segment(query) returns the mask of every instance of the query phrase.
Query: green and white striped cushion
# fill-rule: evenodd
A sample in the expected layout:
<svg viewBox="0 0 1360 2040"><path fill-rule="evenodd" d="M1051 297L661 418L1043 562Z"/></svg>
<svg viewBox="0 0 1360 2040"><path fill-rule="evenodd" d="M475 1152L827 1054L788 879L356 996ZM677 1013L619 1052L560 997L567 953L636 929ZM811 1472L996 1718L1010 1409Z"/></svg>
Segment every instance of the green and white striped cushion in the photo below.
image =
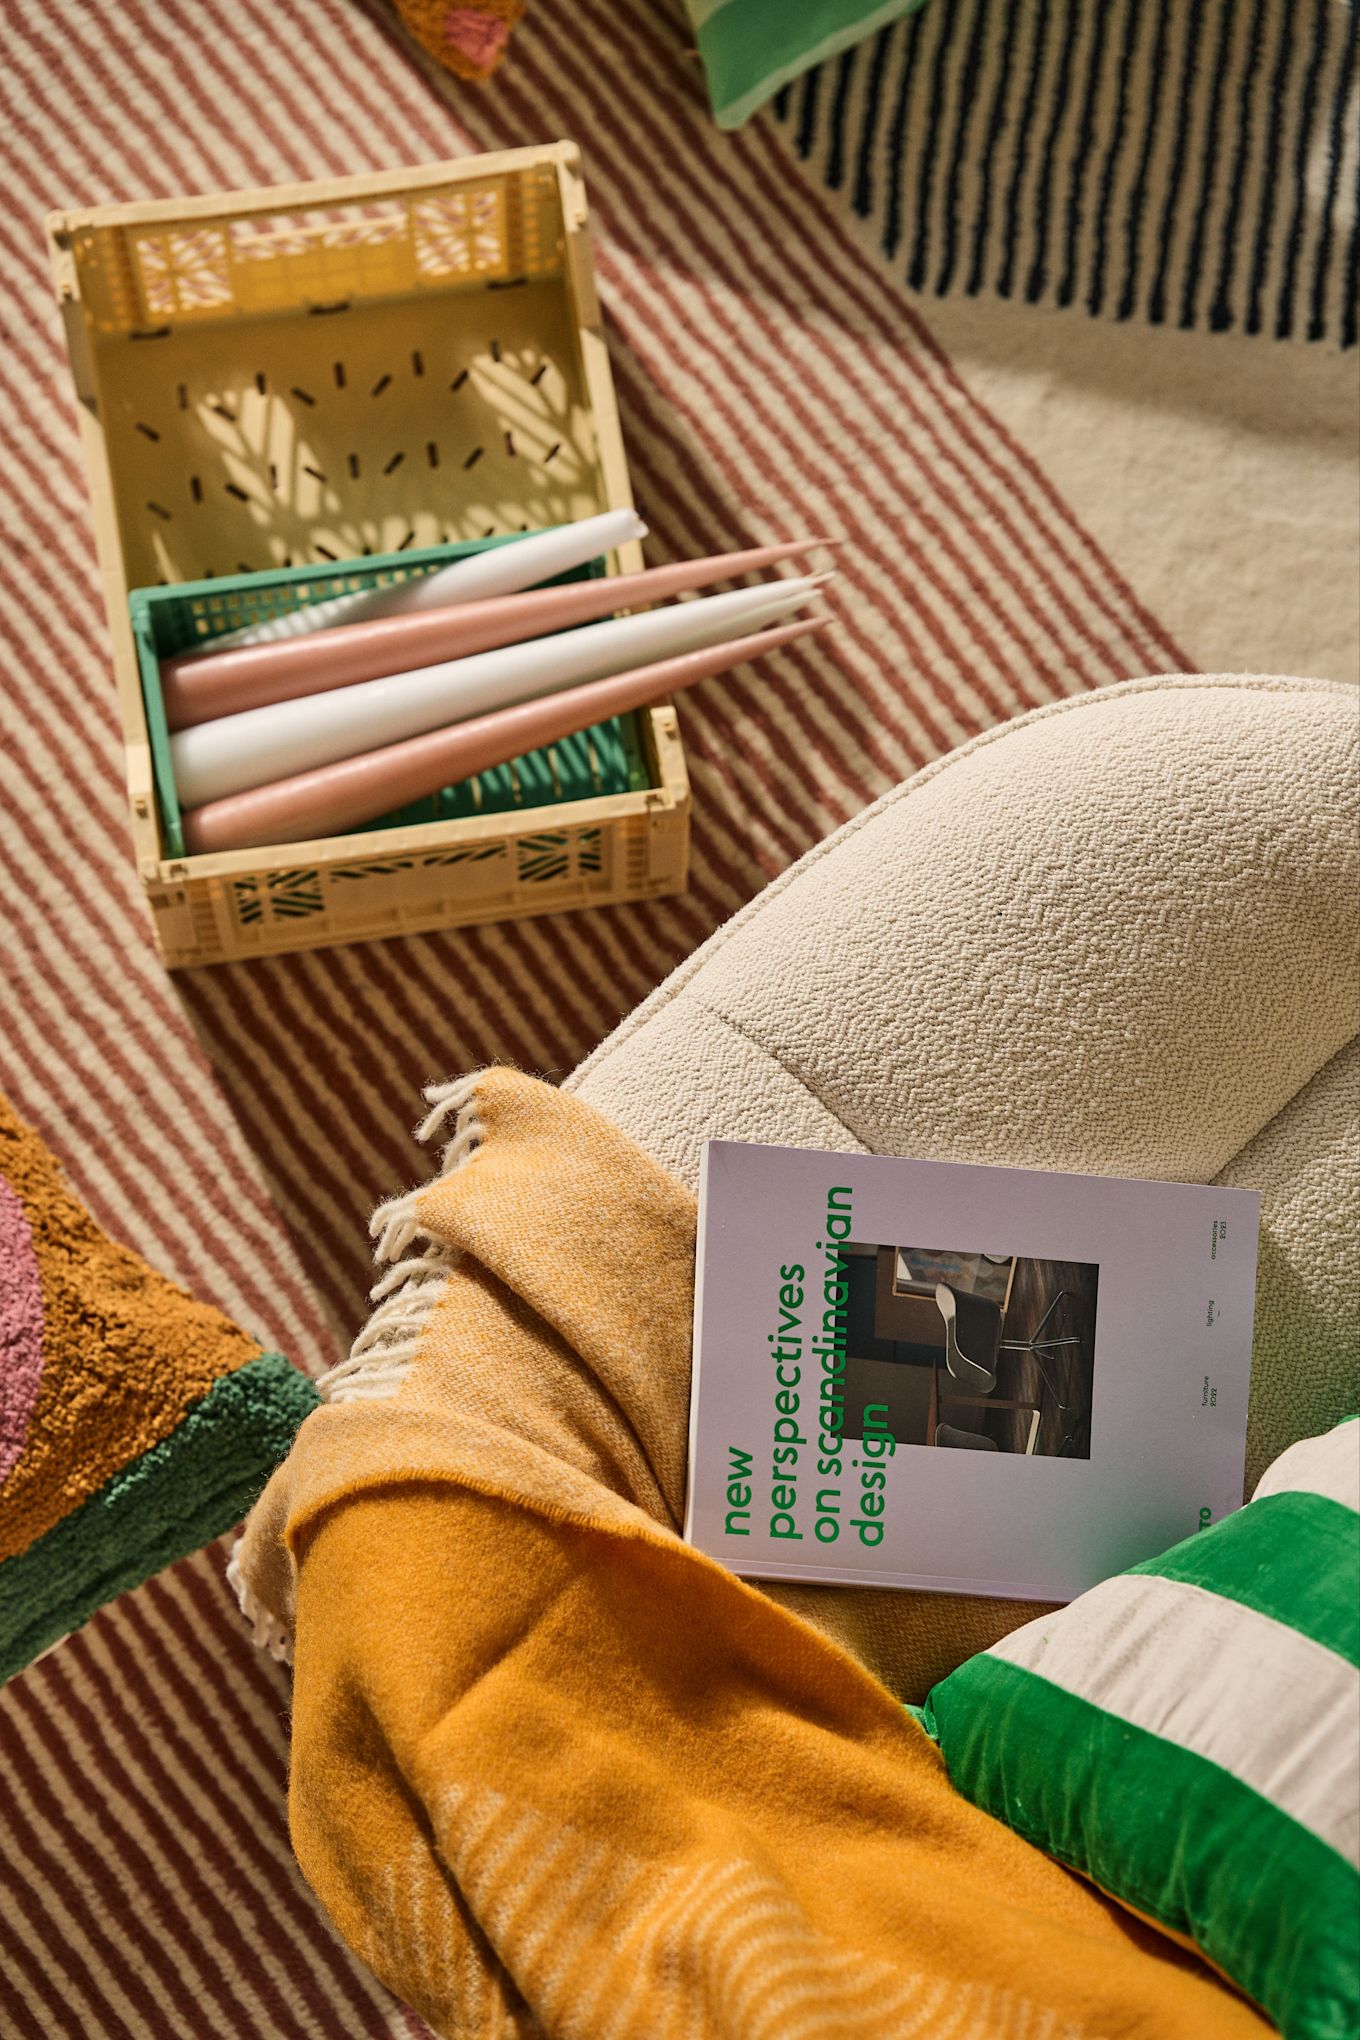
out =
<svg viewBox="0 0 1360 2040"><path fill-rule="evenodd" d="M1104 1582L1063 1609L1023 1626L933 1688L920 1718L940 1745L952 1780L965 1795L1137 1912L1192 1943L1269 2014L1289 2040L1353 2040L1360 2031L1360 1425L1353 1420L1285 1452L1265 1474L1248 1506L1158 1558Z"/></svg>
<svg viewBox="0 0 1360 2040"><path fill-rule="evenodd" d="M836 55L922 4L924 0L688 0L689 13L706 71L711 102L719 126L736 128L784 85L815 64Z"/></svg>

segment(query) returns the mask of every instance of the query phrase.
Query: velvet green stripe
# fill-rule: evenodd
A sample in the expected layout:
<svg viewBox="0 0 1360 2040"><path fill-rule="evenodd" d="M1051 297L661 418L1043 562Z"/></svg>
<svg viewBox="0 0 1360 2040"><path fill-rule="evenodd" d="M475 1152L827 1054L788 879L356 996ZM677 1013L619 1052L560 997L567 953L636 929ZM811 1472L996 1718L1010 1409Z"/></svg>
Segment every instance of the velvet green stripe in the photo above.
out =
<svg viewBox="0 0 1360 2040"><path fill-rule="evenodd" d="M1220 1522L1210 1535L1197 1534L1156 1559L1129 1567L1129 1573L1163 1577L1194 1585L1270 1617L1360 1667L1360 1608L1355 1595L1355 1553L1360 1522L1352 1508L1317 1493L1291 1491L1261 1498Z"/></svg>
<svg viewBox="0 0 1360 2040"><path fill-rule="evenodd" d="M1351 2040L1360 2027L1360 1968L1356 1961L1360 1877L1339 1854L1221 1768L1106 1712L1023 1669L983 1653L935 1688L925 1711L927 1729L942 1744L952 1781L969 1798L1027 1839L1151 1918L1191 1939L1295 2040ZM1281 1933L1280 1898L1284 1889L1307 1895L1308 1932Z"/></svg>
<svg viewBox="0 0 1360 2040"><path fill-rule="evenodd" d="M715 116L722 127L737 127L780 87L813 64L833 56L921 4L923 0L802 0L795 6L784 0L726 0L697 23L697 39L704 63Z"/></svg>
<svg viewBox="0 0 1360 2040"><path fill-rule="evenodd" d="M264 1354L223 1376L188 1410L172 1433L133 1460L25 1551L0 1564L0 1683L89 1618L100 1606L233 1527L244 1515L319 1399L313 1385L279 1354Z"/></svg>

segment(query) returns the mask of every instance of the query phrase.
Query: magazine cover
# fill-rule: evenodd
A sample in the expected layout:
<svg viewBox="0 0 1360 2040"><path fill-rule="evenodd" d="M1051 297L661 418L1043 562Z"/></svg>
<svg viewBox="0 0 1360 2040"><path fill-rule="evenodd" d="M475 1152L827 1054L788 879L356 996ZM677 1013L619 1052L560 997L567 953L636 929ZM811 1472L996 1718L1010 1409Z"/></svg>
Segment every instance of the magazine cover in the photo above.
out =
<svg viewBox="0 0 1360 2040"><path fill-rule="evenodd" d="M1063 1601L1217 1520L1241 1505L1260 1201L1249 1191L710 1141L701 1175L686 1537L738 1573Z"/></svg>

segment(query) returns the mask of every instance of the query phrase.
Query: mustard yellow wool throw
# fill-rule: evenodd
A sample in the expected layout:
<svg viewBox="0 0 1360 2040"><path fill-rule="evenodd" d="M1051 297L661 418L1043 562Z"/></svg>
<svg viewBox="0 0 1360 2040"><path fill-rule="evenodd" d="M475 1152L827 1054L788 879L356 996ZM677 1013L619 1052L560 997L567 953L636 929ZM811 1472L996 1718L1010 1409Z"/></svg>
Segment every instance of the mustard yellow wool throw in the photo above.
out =
<svg viewBox="0 0 1360 2040"><path fill-rule="evenodd" d="M424 1135L451 1134L438 1178L376 1214L384 1275L374 1316L249 1521L232 1573L260 1640L295 1663L291 1826L300 1863L345 1940L443 2036L550 2035L565 2040L882 2040L907 2034L970 2040L1246 2040L1269 2029L1206 1968L954 1793L935 1748L900 1703L1032 1609L828 1589L777 1596L748 1587L681 1543L695 1211L692 1198L584 1103L514 1073L495 1070L434 1094Z"/></svg>

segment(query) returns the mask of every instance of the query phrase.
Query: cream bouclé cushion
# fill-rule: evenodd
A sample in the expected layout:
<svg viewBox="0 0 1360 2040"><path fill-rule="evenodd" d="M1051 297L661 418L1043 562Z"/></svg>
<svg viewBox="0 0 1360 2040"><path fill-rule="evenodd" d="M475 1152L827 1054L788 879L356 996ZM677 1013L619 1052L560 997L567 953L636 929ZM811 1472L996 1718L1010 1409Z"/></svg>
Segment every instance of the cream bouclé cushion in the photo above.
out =
<svg viewBox="0 0 1360 2040"><path fill-rule="evenodd" d="M1360 995L1356 959L1360 920L1360 696L1343 684L1283 678L1171 676L1085 693L988 732L897 788L802 859L684 963L568 1081L659 1161L693 1185L704 1139L719 1137L1258 1188L1263 1205L1246 1486L1290 1443L1335 1424L1358 1404L1360 1299ZM891 1684L900 1613L888 1595L866 1593L855 1646ZM955 1641L960 1656L986 1642L963 1611ZM816 1589L779 1592L815 1619Z"/></svg>

